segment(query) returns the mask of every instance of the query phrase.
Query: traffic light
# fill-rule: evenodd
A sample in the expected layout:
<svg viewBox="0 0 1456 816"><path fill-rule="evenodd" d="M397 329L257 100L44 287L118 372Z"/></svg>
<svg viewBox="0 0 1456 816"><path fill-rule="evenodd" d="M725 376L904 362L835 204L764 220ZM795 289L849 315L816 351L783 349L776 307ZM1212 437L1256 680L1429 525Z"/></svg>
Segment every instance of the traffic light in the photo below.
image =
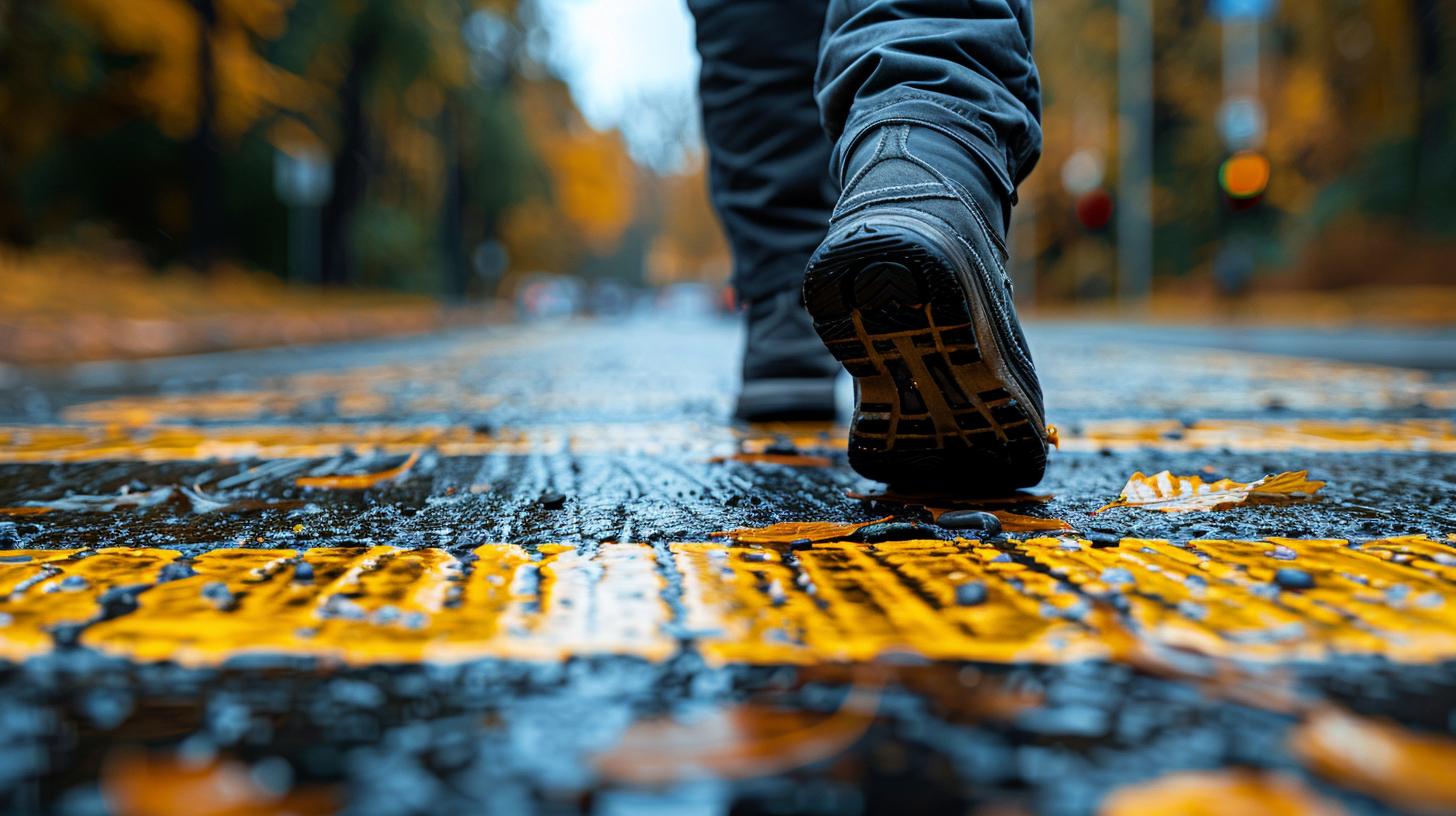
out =
<svg viewBox="0 0 1456 816"><path fill-rule="evenodd" d="M1099 232L1106 228L1111 220L1113 213L1113 201L1110 195L1105 189L1099 187L1085 193L1077 198L1075 205L1077 217L1082 226L1091 232Z"/></svg>
<svg viewBox="0 0 1456 816"><path fill-rule="evenodd" d="M1219 170L1219 185L1233 208L1237 210L1249 209L1259 203L1268 187L1271 174L1271 164L1266 156L1255 150L1243 150L1233 154L1222 163Z"/></svg>

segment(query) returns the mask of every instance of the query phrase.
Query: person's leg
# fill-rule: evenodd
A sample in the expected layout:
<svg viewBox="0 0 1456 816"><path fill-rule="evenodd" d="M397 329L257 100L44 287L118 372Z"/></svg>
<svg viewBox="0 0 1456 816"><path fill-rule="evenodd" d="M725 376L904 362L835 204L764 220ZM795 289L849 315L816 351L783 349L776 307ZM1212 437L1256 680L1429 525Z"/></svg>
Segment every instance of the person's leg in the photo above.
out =
<svg viewBox="0 0 1456 816"><path fill-rule="evenodd" d="M748 308L749 330L738 415L749 420L833 415L833 379L839 368L820 345L801 306L800 290L807 261L825 235L836 192L829 175L830 144L821 127L813 87L828 0L688 0L696 22L698 47L702 60L700 91L713 201L735 258L733 282L740 302Z"/></svg>
<svg viewBox="0 0 1456 816"><path fill-rule="evenodd" d="M1008 197L1041 155L1040 82L1032 54L1031 0L832 0L828 11L816 81L816 95L825 128L835 145L833 166L842 176L850 152L866 134L884 123L900 120L928 123L943 129L984 162L994 181Z"/></svg>
<svg viewBox="0 0 1456 816"><path fill-rule="evenodd" d="M898 484L1001 489L1035 484L1044 473L1047 443L1041 391L1012 303L1004 240L1016 183L1031 169L1040 152L1039 85L1032 57L1028 0L831 0L817 80L817 98L825 127L835 142L832 172L843 186L827 238L811 259L805 283L805 302L826 345L856 379L858 403L850 438L850 462L863 475Z"/></svg>

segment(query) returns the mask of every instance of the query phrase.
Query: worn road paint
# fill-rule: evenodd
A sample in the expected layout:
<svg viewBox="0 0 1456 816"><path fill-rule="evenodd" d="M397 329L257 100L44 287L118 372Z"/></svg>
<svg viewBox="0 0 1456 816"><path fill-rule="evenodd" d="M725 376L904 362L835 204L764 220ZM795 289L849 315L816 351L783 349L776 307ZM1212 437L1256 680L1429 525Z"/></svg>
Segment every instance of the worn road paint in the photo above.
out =
<svg viewBox="0 0 1456 816"><path fill-rule="evenodd" d="M447 457L565 452L580 454L652 454L688 452L707 457L764 457L763 447L784 437L804 450L833 450L844 446L845 430L832 426L735 428L694 423L671 423L606 426L591 423L502 429L485 432L466 426L401 424L231 425L192 426L119 424L0 426L0 463L50 463L112 461L149 462L327 457L346 452L379 452L402 455L427 448ZM1430 419L1375 422L1369 420L1287 421L1202 421L1188 428L1179 423L1153 420L1087 422L1081 427L1060 429L1061 449L1068 452L1123 450L1268 452L1291 451L1344 452L1456 452L1456 422ZM821 461L798 459L793 464L816 465Z"/></svg>
<svg viewBox="0 0 1456 816"><path fill-rule="evenodd" d="M1362 543L1313 540L1167 542L1132 538L1105 549L1071 538L1033 538L1003 550L968 540L860 544L830 541L791 551L682 542L660 550L637 544L478 547L467 560L435 548L216 549L184 562L176 551L159 548L0 552L1 655L15 659L51 650L56 634L78 629L80 645L138 660L210 665L244 654L298 655L351 665L492 658L553 661L572 656L615 654L661 661L679 652L678 633L710 661L721 664L802 664L867 661L899 652L940 660L1051 663L1116 656L1116 644L1128 629L1145 641L1215 656L1257 660L1318 660L1337 654L1379 655L1397 661L1426 662L1456 658L1456 568L1451 546L1419 536ZM1310 577L1308 589L1280 589L1276 571L1296 567ZM680 576L681 620L674 619L664 569ZM958 586L984 586L984 599L958 603Z"/></svg>
<svg viewBox="0 0 1456 816"><path fill-rule="evenodd" d="M571 656L622 654L660 661L675 650L674 640L665 632L668 615L651 548L635 545L605 547L592 554L570 548L553 548L534 558L518 547L489 545L478 549L467 574L459 559L439 549L405 550L389 547L288 550L212 550L191 560L196 575L157 585L142 596L136 610L90 626L80 640L84 646L142 661L170 660L187 665L210 665L243 654L284 654L355 665L483 658L554 661Z"/></svg>

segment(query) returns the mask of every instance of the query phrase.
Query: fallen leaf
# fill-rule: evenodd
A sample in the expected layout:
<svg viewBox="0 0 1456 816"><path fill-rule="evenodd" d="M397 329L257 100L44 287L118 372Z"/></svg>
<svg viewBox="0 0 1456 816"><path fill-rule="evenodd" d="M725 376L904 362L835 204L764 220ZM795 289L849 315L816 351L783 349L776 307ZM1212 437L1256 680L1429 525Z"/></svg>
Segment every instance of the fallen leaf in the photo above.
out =
<svg viewBox="0 0 1456 816"><path fill-rule="evenodd" d="M928 664L890 666L884 669L885 675L898 685L933 703L942 717L956 723L1011 722L1024 712L1038 708L1045 704L1045 695L1038 691L1007 682L993 675L981 673L962 665Z"/></svg>
<svg viewBox="0 0 1456 816"><path fill-rule="evenodd" d="M120 816L272 816L278 814L309 816L335 813L340 805L333 790L317 786L302 786L286 791L275 791L260 786L246 765L232 761L220 761L202 765L143 754L128 753L109 758L102 770L101 788L110 810Z"/></svg>
<svg viewBox="0 0 1456 816"><path fill-rule="evenodd" d="M1450 772L1456 765L1456 741L1448 737L1416 733L1393 723L1362 717L1332 707L1315 710L1290 736L1290 749L1310 770L1336 784L1363 792L1407 811L1431 814L1456 812L1456 776Z"/></svg>
<svg viewBox="0 0 1456 816"><path fill-rule="evenodd" d="M33 516L46 514L53 512L54 508L45 506L19 506L17 507L0 507L0 514L14 516Z"/></svg>
<svg viewBox="0 0 1456 816"><path fill-rule="evenodd" d="M720 463L731 461L758 464L767 464L794 467L830 467L833 463L829 458L822 456L798 454L753 453L742 452L727 456L719 456L708 459L710 463Z"/></svg>
<svg viewBox="0 0 1456 816"><path fill-rule="evenodd" d="M1053 518L1042 518L1025 515L1005 510L992 510L990 511L1001 522L1003 531L1011 532L1070 531L1075 531L1074 527L1064 520Z"/></svg>
<svg viewBox="0 0 1456 816"><path fill-rule="evenodd" d="M759 544L788 543L804 540L816 542L844 540L866 526L891 520L893 515L870 522L850 523L824 522L782 522L759 528L743 528L736 530L709 533L712 538L728 538L739 543Z"/></svg>
<svg viewBox="0 0 1456 816"><path fill-rule="evenodd" d="M594 758L595 768L610 781L641 786L657 786L694 778L745 779L772 775L834 757L853 745L872 724L879 701L879 688L854 688L839 709L826 716L750 704L725 707L686 721L668 717L646 720L631 727L618 745Z"/></svg>
<svg viewBox="0 0 1456 816"><path fill-rule="evenodd" d="M1001 523L1002 530L1006 532L1076 531L1076 529L1064 520L1035 517L1004 510L985 510L997 518ZM938 522L943 514L966 508L927 507L934 521Z"/></svg>
<svg viewBox="0 0 1456 816"><path fill-rule="evenodd" d="M1099 816L1223 816L1228 813L1243 816L1338 816L1345 811L1335 803L1320 796L1297 778L1277 773L1241 769L1211 771L1177 772L1146 782L1127 786L1113 791L1098 809Z"/></svg>
<svg viewBox="0 0 1456 816"><path fill-rule="evenodd" d="M360 490L376 486L404 475L416 464L420 457L420 451L413 451L404 462L393 468L376 473L352 475L334 475L299 477L295 479L296 486L310 488Z"/></svg>
<svg viewBox="0 0 1456 816"><path fill-rule="evenodd" d="M1310 497L1325 486L1325 482L1308 480L1308 471L1287 472L1268 476L1250 483L1235 482L1229 478L1207 483L1200 476L1175 476L1167 470L1150 476L1137 472L1128 480L1118 500L1103 506L1097 512L1123 507L1138 507L1171 513L1219 510L1246 504L1294 501Z"/></svg>

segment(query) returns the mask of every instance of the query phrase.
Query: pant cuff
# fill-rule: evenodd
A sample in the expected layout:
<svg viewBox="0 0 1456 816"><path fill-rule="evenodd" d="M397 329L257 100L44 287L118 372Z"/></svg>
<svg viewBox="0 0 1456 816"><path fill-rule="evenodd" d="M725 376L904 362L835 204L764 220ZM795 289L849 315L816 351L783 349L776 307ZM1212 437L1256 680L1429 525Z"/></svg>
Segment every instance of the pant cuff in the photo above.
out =
<svg viewBox="0 0 1456 816"><path fill-rule="evenodd" d="M802 288L808 256L781 259L772 263L740 266L735 269L732 282L738 302L748 304L790 290L796 291Z"/></svg>

